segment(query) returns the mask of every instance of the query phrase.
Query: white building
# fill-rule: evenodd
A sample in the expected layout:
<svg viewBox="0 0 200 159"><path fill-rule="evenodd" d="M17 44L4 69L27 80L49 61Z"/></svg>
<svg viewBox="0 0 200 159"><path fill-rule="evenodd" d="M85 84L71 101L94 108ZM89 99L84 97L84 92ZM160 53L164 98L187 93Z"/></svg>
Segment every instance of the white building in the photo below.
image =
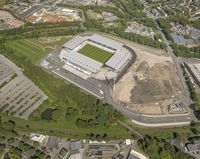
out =
<svg viewBox="0 0 200 159"><path fill-rule="evenodd" d="M107 68L111 68L112 71L117 73L121 71L128 62L131 57L131 54L126 51L124 53L124 44L120 42L114 40L97 34L93 34L92 36L77 36L69 41L63 45L63 49L61 51L60 56L62 53L62 60L69 66L88 75L95 74L102 70L101 69L103 65L107 67ZM85 46L85 45L89 44L109 52L113 54L108 60L105 64L102 63L84 55L80 53L79 54L79 50Z"/></svg>
<svg viewBox="0 0 200 159"><path fill-rule="evenodd" d="M45 143L48 137L44 135L40 134L32 133L30 135L31 140L35 141L41 143L39 144Z"/></svg>

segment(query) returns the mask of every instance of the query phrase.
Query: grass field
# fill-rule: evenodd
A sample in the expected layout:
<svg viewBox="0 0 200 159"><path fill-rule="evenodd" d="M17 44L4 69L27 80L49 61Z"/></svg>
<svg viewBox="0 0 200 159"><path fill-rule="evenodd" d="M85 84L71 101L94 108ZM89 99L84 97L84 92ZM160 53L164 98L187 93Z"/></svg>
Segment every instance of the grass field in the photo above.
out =
<svg viewBox="0 0 200 159"><path fill-rule="evenodd" d="M26 58L26 59L31 61L34 64L38 62L41 59L54 48L58 45L65 43L68 39L67 37L55 37L57 38L51 37L45 37L41 38L31 38L14 40L10 40L5 43L6 47L12 50L16 54Z"/></svg>
<svg viewBox="0 0 200 159"><path fill-rule="evenodd" d="M34 58L34 56L37 56L39 54L44 54L44 50L36 45L33 44L26 40L22 39L18 40L10 41L6 42L6 46L10 49L14 51L14 53L15 53L22 56L27 58L28 59Z"/></svg>
<svg viewBox="0 0 200 159"><path fill-rule="evenodd" d="M94 46L90 45L91 44L86 44L83 48L79 50L79 54L80 53L95 60L100 62L104 64L112 55L113 54L109 52Z"/></svg>

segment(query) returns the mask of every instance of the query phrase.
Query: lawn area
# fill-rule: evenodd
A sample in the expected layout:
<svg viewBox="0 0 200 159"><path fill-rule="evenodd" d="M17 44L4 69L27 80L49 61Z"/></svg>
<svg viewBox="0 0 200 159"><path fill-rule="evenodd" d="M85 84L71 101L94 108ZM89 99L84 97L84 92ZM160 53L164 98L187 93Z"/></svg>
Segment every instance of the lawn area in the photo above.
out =
<svg viewBox="0 0 200 159"><path fill-rule="evenodd" d="M29 42L29 41L25 39L22 39L18 40L14 40L8 41L5 43L6 47L13 51L16 54L22 57L25 57L28 61L29 59L32 63L36 63L39 58L45 55L45 53L48 53L46 52L45 51L45 50L35 44Z"/></svg>
<svg viewBox="0 0 200 159"><path fill-rule="evenodd" d="M95 60L100 62L104 64L112 55L113 54L109 52L94 46L90 45L91 44L86 44L83 48L79 50L79 54L80 53Z"/></svg>
<svg viewBox="0 0 200 159"><path fill-rule="evenodd" d="M14 40L10 40L5 43L6 47L12 50L16 54L26 58L26 59L31 61L34 65L35 64L46 55L53 49L58 45L64 44L70 38L66 37L43 37L41 38L31 38Z"/></svg>

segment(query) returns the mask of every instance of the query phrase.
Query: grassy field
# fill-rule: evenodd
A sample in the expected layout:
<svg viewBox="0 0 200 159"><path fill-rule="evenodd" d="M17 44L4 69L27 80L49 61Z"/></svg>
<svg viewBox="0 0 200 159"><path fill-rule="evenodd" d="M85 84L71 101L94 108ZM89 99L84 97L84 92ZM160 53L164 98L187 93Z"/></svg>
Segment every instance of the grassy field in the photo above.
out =
<svg viewBox="0 0 200 159"><path fill-rule="evenodd" d="M42 55L40 54L44 54L44 50L41 48L31 43L26 40L22 39L21 41L21 39L19 40L10 41L6 42L6 47L14 51L14 53L18 54L19 55L27 58L28 59L32 59L39 54Z"/></svg>
<svg viewBox="0 0 200 159"><path fill-rule="evenodd" d="M66 37L44 37L42 38L30 38L26 39L10 40L5 43L6 47L12 50L16 54L26 58L26 59L31 61L34 64L38 62L43 57L58 45L60 45L66 42L69 39Z"/></svg>
<svg viewBox="0 0 200 159"><path fill-rule="evenodd" d="M101 49L97 47L93 46L89 44L85 45L82 49L79 50L79 54L80 53L93 59L102 63L105 63L112 55L113 54L109 52Z"/></svg>

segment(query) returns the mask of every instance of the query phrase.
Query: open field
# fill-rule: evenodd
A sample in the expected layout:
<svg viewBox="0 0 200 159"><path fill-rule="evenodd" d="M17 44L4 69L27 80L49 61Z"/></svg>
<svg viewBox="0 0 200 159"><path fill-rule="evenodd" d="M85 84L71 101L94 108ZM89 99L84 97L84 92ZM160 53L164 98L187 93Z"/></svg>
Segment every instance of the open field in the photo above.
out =
<svg viewBox="0 0 200 159"><path fill-rule="evenodd" d="M41 38L33 38L14 40L10 40L5 43L6 47L10 49L15 53L21 56L26 57L27 60L31 60L32 63L35 63L43 57L58 45L60 45L64 43L68 40L68 37L45 37Z"/></svg>
<svg viewBox="0 0 200 159"><path fill-rule="evenodd" d="M113 54L109 52L96 47L89 44L85 45L82 49L81 48L78 52L84 55L93 59L102 63L105 63L112 55Z"/></svg>
<svg viewBox="0 0 200 159"><path fill-rule="evenodd" d="M22 39L18 40L8 41L6 44L7 47L12 50L17 54L21 54L20 55L25 57L29 59L30 58L37 54L42 54L43 52L42 48L38 47L23 39L21 40Z"/></svg>

